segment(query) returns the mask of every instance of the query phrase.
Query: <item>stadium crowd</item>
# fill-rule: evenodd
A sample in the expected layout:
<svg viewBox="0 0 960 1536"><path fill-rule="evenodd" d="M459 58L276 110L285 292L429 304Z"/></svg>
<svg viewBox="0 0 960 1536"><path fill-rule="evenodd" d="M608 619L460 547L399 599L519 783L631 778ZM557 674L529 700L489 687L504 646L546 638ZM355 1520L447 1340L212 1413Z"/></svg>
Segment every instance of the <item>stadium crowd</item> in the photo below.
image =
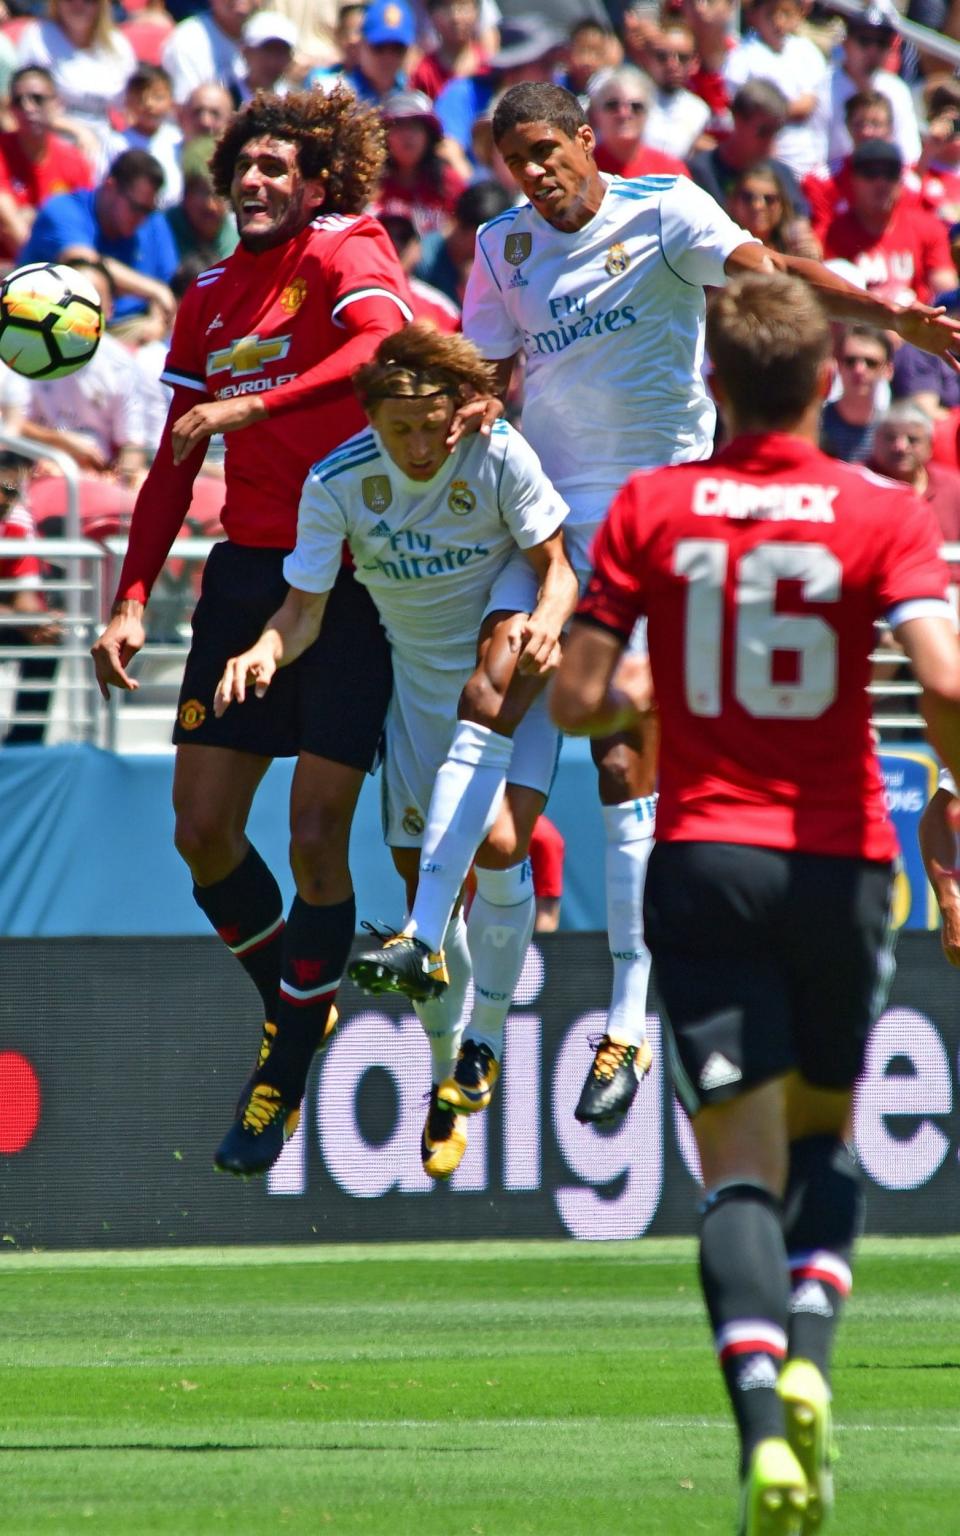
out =
<svg viewBox="0 0 960 1536"><path fill-rule="evenodd" d="M492 142L490 118L504 91L518 82L556 80L580 96L596 134L598 168L619 175L672 174L692 177L746 229L775 250L835 262L844 275L886 298L960 305L955 252L960 242L960 82L946 60L904 44L882 8L850 20L798 0L756 0L739 14L732 0L556 0L538 7L525 0L383 0L335 5L329 0L280 0L263 10L248 0L191 1L50 0L45 7L12 5L0 29L0 260L6 269L35 260L101 261L97 282L109 289L111 340L94 365L64 384L24 386L5 370L0 385L2 420L40 442L51 429L84 473L84 525L121 524L159 440L166 402L158 377L178 299L198 271L230 254L237 240L233 217L209 178L209 156L233 109L259 90L328 89L339 80L381 112L388 155L370 211L383 220L412 281L418 314L455 330L478 227L521 197ZM837 330L838 379L824 418L824 447L839 458L870 460L877 426L893 404L905 401L925 413L935 479L948 472L934 501L948 538L958 533L960 379L942 363L891 335L851 338ZM946 4L914 2L910 15L949 34L960 30ZM199 505L193 526L213 531L215 495Z"/></svg>

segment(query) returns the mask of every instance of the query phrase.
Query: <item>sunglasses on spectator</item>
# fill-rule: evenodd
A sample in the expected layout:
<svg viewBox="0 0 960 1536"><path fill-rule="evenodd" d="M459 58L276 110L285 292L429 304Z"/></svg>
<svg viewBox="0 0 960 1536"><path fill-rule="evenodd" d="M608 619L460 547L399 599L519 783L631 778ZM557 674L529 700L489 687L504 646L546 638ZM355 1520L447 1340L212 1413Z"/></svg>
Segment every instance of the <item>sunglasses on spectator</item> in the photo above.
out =
<svg viewBox="0 0 960 1536"><path fill-rule="evenodd" d="M737 194L738 197L754 205L760 204L770 207L782 201L780 194L775 192L763 192L740 189Z"/></svg>
<svg viewBox="0 0 960 1536"><path fill-rule="evenodd" d="M852 368L861 363L869 372L877 371L884 366L884 359L867 357L859 354L855 355L842 355L839 360L841 366Z"/></svg>
<svg viewBox="0 0 960 1536"><path fill-rule="evenodd" d="M647 111L646 102L635 100L611 99L601 103L602 109L609 112L628 110L635 116Z"/></svg>
<svg viewBox="0 0 960 1536"><path fill-rule="evenodd" d="M666 63L672 58L677 60L680 64L687 64L691 63L694 56L693 52L676 49L661 49L653 49L653 55L656 60L661 63Z"/></svg>
<svg viewBox="0 0 960 1536"><path fill-rule="evenodd" d="M53 94L49 93L22 91L11 97L12 106L20 106L28 104L41 105L54 100Z"/></svg>
<svg viewBox="0 0 960 1536"><path fill-rule="evenodd" d="M848 39L863 48L877 48L886 51L892 44L894 34L879 34L875 33L865 34L849 33Z"/></svg>
<svg viewBox="0 0 960 1536"><path fill-rule="evenodd" d="M880 179L890 181L898 181L900 177L900 168L892 164L869 164L853 168L853 175L869 180Z"/></svg>
<svg viewBox="0 0 960 1536"><path fill-rule="evenodd" d="M135 214L145 218L153 214L157 211L155 201L148 204L137 202L130 193L121 187L116 188L124 200Z"/></svg>

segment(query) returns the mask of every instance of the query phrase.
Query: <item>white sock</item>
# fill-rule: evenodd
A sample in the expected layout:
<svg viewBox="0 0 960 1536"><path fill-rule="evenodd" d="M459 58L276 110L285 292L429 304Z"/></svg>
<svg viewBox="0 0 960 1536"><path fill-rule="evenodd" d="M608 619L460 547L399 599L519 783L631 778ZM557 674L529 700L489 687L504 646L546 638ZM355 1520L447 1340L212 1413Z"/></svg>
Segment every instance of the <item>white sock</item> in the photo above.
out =
<svg viewBox="0 0 960 1536"><path fill-rule="evenodd" d="M530 860L526 859L506 870L476 869L477 892L469 912L467 930L473 967L475 991L473 1013L463 1032L476 1042L487 1044L499 1062L502 1057L504 1025L522 969L535 921L535 901Z"/></svg>
<svg viewBox="0 0 960 1536"><path fill-rule="evenodd" d="M451 913L476 852L493 825L501 805L513 749L513 740L467 720L457 724L447 757L435 778L423 839L417 895L405 931L420 938L433 951L438 950Z"/></svg>
<svg viewBox="0 0 960 1536"><path fill-rule="evenodd" d="M606 854L606 890L609 945L613 962L613 985L606 1033L623 1044L639 1045L646 1039L646 1007L651 958L643 938L643 890L647 864L653 841L655 798L649 797L602 808L607 837Z"/></svg>
<svg viewBox="0 0 960 1536"><path fill-rule="evenodd" d="M439 1085L452 1074L461 1042L464 1006L471 973L471 962L467 936L467 927L461 910L451 918L444 936L444 948L450 984L439 997L422 1002L414 1002L413 1006L430 1044L433 1083Z"/></svg>

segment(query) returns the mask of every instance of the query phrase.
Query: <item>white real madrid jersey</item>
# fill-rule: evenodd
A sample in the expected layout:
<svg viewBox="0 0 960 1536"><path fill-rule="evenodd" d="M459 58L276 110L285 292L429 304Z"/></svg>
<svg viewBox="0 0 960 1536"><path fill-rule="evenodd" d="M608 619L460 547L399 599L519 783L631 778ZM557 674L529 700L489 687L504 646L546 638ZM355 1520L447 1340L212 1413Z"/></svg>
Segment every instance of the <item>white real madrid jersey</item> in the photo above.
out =
<svg viewBox="0 0 960 1536"><path fill-rule="evenodd" d="M481 227L463 307L463 331L490 361L524 352L526 359L523 430L551 479L571 505L575 522L603 515L614 493L633 470L699 459L711 452L716 414L701 377L704 345L705 285L725 285L724 263L732 251L754 238L734 223L710 196L685 178L653 175L631 179L603 176L608 188L597 214L579 232L559 232L527 202Z"/></svg>
<svg viewBox="0 0 960 1536"><path fill-rule="evenodd" d="M493 583L517 548L531 548L557 531L568 509L547 478L532 448L507 423L498 420L488 437L474 433L460 442L433 479L426 482L409 480L391 459L372 428L358 434L313 467L305 481L299 509L296 547L283 564L288 584L313 594L331 590L340 567L342 540L348 540L359 581L370 590L392 647L401 655L436 670L473 669L478 631Z"/></svg>

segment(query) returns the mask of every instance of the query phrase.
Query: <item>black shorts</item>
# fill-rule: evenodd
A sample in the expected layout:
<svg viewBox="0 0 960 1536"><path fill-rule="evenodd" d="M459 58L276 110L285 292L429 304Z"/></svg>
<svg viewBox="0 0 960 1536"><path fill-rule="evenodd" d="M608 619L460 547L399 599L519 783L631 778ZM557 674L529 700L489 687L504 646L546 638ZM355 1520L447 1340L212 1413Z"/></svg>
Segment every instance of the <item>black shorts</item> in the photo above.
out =
<svg viewBox="0 0 960 1536"><path fill-rule="evenodd" d="M721 1102L795 1069L815 1088L849 1089L860 1071L867 1037L886 999L894 968L890 905L895 870L893 864L721 843L655 843L647 872L644 902L645 938L653 956L657 988L667 1016L675 1087L690 1114L705 1104Z"/></svg>
<svg viewBox="0 0 960 1536"><path fill-rule="evenodd" d="M253 644L288 592L281 565L287 551L242 546L227 541L213 547L203 573L200 598L192 619L193 639L184 674L173 743L217 746L270 757L296 756L302 750L367 772L376 764L392 682L391 653L373 601L349 570L342 569L330 594L320 636L295 662L277 672L263 700L249 694L243 705L232 704L219 721L213 713L214 694L227 660Z"/></svg>

